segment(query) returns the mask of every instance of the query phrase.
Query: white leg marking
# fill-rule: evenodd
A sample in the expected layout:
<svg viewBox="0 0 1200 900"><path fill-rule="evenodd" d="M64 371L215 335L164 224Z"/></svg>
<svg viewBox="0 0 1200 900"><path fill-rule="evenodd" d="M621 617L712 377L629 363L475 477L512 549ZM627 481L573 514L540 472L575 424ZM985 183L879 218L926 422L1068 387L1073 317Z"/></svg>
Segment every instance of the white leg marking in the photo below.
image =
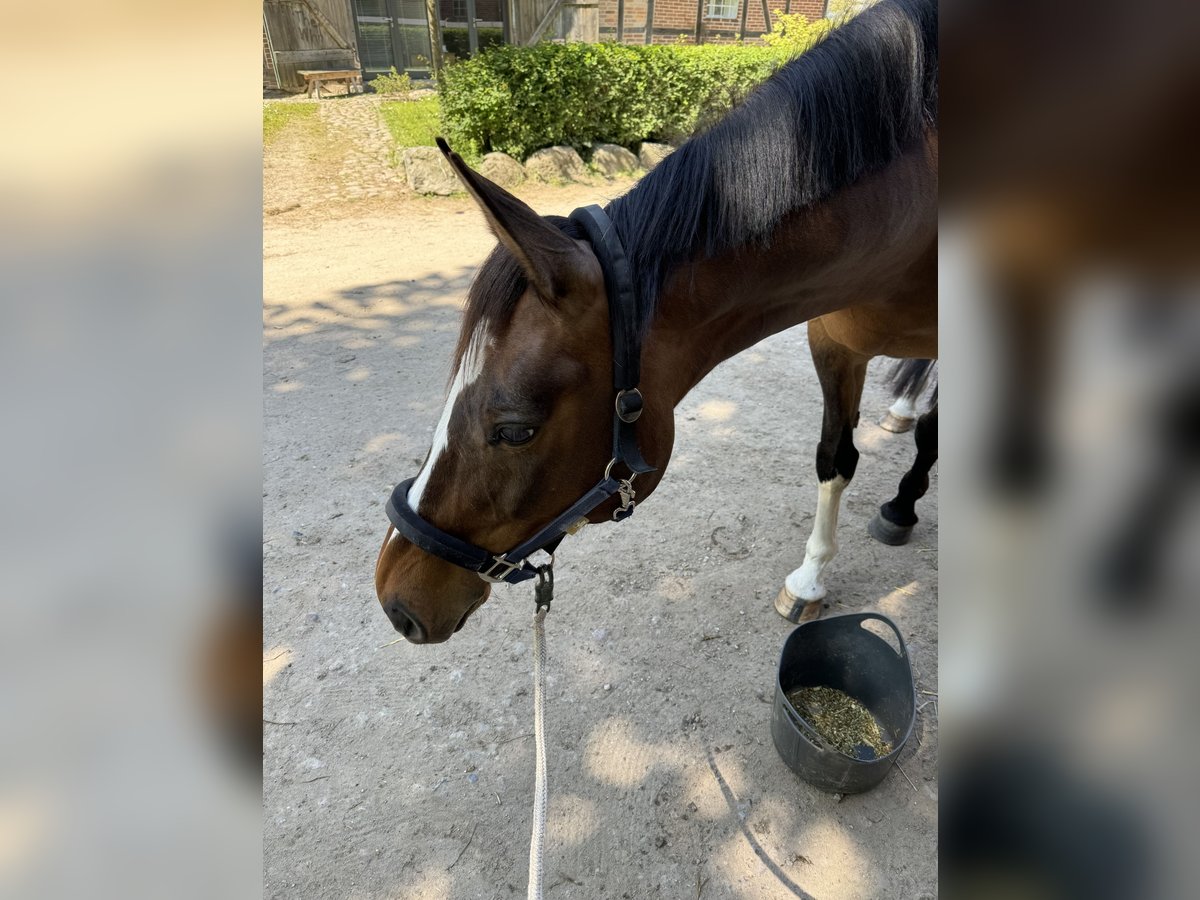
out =
<svg viewBox="0 0 1200 900"><path fill-rule="evenodd" d="M914 402L906 397L902 396L897 398L888 411L895 417L905 419L917 419L918 413Z"/></svg>
<svg viewBox="0 0 1200 900"><path fill-rule="evenodd" d="M784 587L793 598L808 601L824 599L827 591L822 581L823 570L836 554L838 549L836 533L842 493L848 482L844 477L838 475L830 481L819 483L818 500L812 532L806 544L806 554L802 565L788 576Z"/></svg>
<svg viewBox="0 0 1200 900"><path fill-rule="evenodd" d="M466 387L474 382L482 373L486 351L488 345L487 324L486 320L478 323L453 379L434 437L430 454L408 494L408 503L411 509L419 513L419 504L437 462L448 446L448 430L453 411L459 396Z"/></svg>

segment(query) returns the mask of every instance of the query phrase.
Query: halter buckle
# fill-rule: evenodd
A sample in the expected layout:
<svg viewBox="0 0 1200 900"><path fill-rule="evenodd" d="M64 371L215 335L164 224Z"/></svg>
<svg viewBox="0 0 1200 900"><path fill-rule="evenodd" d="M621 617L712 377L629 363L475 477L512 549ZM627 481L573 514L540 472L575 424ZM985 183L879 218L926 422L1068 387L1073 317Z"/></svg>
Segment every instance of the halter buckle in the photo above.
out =
<svg viewBox="0 0 1200 900"><path fill-rule="evenodd" d="M482 580L491 583L504 582L509 575L523 565L524 561L514 563L509 561L502 555L496 555L486 569L482 570L477 573ZM500 575L495 573L500 569Z"/></svg>

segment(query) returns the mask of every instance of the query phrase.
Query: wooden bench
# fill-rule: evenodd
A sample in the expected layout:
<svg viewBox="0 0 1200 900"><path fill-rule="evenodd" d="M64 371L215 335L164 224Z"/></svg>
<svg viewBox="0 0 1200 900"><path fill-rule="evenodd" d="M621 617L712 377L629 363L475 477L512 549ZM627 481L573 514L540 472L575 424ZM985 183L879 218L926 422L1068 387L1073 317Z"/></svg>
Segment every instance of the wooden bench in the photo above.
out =
<svg viewBox="0 0 1200 900"><path fill-rule="evenodd" d="M297 74L305 78L308 96L319 99L321 94L321 87L323 83L337 81L346 82L348 94L363 93L363 86L361 70L355 69L344 69L342 70L297 70Z"/></svg>

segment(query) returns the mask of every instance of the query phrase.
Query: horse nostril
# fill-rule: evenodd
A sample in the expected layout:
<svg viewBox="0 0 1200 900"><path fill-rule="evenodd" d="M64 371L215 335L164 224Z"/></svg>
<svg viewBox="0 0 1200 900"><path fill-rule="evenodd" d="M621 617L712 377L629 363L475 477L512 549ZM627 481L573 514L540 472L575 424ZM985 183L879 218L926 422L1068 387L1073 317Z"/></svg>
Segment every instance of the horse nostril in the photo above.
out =
<svg viewBox="0 0 1200 900"><path fill-rule="evenodd" d="M425 630L417 620L399 603L394 601L385 607L385 611L396 630L401 633L404 638L414 643L423 643L426 637Z"/></svg>

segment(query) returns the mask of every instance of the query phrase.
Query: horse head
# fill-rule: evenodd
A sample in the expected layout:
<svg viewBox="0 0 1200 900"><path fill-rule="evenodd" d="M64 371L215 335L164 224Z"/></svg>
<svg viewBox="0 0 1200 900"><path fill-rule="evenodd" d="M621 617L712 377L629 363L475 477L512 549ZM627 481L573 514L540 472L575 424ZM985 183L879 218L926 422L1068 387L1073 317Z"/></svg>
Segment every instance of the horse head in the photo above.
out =
<svg viewBox="0 0 1200 900"><path fill-rule="evenodd" d="M534 535L595 486L613 455L613 357L605 279L599 260L578 225L564 218L538 216L527 204L472 170L440 140L442 151L481 210L499 243L476 274L468 295L448 393L428 456L404 498L392 497L441 533L499 555ZM387 531L376 565L376 595L395 628L412 643L447 641L489 597L491 585L476 573L423 550L393 527ZM660 468L637 483L640 497L653 490L670 450L674 421L670 407L648 395L638 427L638 441ZM594 523L611 518L617 498L597 506L586 518Z"/></svg>

